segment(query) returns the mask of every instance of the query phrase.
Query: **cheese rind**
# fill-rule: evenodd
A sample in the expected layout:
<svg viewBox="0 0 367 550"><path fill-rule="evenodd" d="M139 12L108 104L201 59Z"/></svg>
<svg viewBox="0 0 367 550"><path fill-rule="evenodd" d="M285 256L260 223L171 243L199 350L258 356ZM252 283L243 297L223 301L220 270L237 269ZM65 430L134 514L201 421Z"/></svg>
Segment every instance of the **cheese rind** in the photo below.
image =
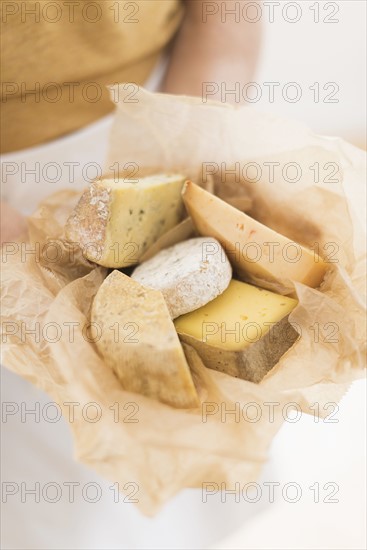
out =
<svg viewBox="0 0 367 550"><path fill-rule="evenodd" d="M190 239L163 250L147 261L137 267L130 277L147 287L161 291L166 301L172 319L201 307L221 294L229 285L232 275L232 268L221 246L216 239L208 237Z"/></svg>
<svg viewBox="0 0 367 550"><path fill-rule="evenodd" d="M93 303L91 319L100 329L100 337L95 343L108 366L113 369L125 390L145 395L177 408L196 408L200 403L185 356L161 292L146 288L115 269L104 281L98 291Z"/></svg>
<svg viewBox="0 0 367 550"><path fill-rule="evenodd" d="M296 300L254 286L237 280L232 280L228 288L218 297L201 308L176 319L175 326L181 340L195 348L207 367L238 377L258 383L298 338L298 334L288 321L288 316L297 304Z"/></svg>
<svg viewBox="0 0 367 550"><path fill-rule="evenodd" d="M288 295L294 291L293 280L315 288L320 285L329 266L315 252L308 249L280 234L235 208L191 182L186 182L183 191L183 197L186 208L198 232L202 235L212 236L218 240L224 248L239 278Z"/></svg>
<svg viewBox="0 0 367 550"><path fill-rule="evenodd" d="M103 179L93 182L83 194L73 212L68 219L65 230L66 238L70 241L79 243L86 257L91 261L110 268L125 267L136 264L147 249L162 235L177 224L182 219L184 211L181 192L184 181L184 177L180 175L171 175L159 174L134 181L124 180Z"/></svg>

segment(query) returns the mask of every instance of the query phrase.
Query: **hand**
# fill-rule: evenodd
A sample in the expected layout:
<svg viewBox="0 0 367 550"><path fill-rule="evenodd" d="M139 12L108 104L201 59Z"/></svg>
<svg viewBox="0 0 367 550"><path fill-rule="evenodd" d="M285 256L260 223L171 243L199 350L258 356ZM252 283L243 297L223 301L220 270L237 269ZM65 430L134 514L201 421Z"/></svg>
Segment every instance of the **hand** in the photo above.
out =
<svg viewBox="0 0 367 550"><path fill-rule="evenodd" d="M10 242L14 241L17 237L21 236L26 230L26 222L24 216L4 201L0 201L1 215L1 220L0 235L1 245L6 242Z"/></svg>
<svg viewBox="0 0 367 550"><path fill-rule="evenodd" d="M240 13L236 15L229 13L240 2L227 2L210 3L199 0L185 0L186 11L184 19L173 46L167 71L160 91L168 93L201 96L204 100L213 100L232 103L246 103L246 87L244 92L244 86L253 79L261 44L261 23L248 22ZM210 8L208 13L208 3Z"/></svg>

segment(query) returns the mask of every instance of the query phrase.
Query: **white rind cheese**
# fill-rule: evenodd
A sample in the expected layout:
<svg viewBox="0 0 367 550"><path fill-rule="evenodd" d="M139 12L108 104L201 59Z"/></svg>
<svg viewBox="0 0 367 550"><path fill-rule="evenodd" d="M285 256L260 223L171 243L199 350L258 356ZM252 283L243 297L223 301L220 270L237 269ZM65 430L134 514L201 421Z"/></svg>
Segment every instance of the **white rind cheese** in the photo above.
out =
<svg viewBox="0 0 367 550"><path fill-rule="evenodd" d="M194 310L206 304L222 293L229 285L232 275L232 268L223 249L216 239L209 237L190 239L163 250L136 268L130 277L147 287L161 291L166 301L172 319Z"/></svg>
<svg viewBox="0 0 367 550"><path fill-rule="evenodd" d="M119 271L115 270L102 283L93 302L91 320L99 327L101 336L96 342L96 346L107 364L116 374L125 390L145 395L177 408L194 408L200 405L198 397L184 353L163 297L161 293L144 287Z"/></svg>
<svg viewBox="0 0 367 550"><path fill-rule="evenodd" d="M82 195L76 207L68 220L65 231L66 237L69 241L78 243L82 249L86 258L102 266L113 268L119 268L137 264L140 258L157 239L167 231L179 223L183 216L184 211L181 192L185 178L180 175L159 174L154 176L139 179L135 181L123 180L103 179L93 182Z"/></svg>
<svg viewBox="0 0 367 550"><path fill-rule="evenodd" d="M191 182L186 182L183 191L183 197L186 208L198 232L202 235L211 236L217 239L226 251L227 255L239 278L284 294L289 294L294 291L293 282L296 281L315 288L320 285L329 266L313 251L308 249L280 234L235 208Z"/></svg>

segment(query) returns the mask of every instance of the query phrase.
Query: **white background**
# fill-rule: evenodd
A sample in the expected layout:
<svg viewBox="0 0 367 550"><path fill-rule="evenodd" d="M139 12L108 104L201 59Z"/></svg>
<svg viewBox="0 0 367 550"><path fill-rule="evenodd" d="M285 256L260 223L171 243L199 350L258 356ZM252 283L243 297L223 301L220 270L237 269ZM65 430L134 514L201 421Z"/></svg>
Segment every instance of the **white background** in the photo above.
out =
<svg viewBox="0 0 367 550"><path fill-rule="evenodd" d="M274 23L269 22L269 11L263 7L264 39L262 54L258 72L254 80L260 84L267 82L280 82L280 86L275 89L274 103L269 103L267 90L264 86L261 100L256 103L257 107L267 111L304 121L317 133L331 135L338 135L360 146L365 145L366 95L366 9L367 3L363 0L347 0L335 2L318 2L303 0L296 3L302 15L297 23L288 23L282 15L282 11L289 2L281 1L279 6L274 8ZM299 102L292 103L282 98L283 85L293 81L302 86L302 96ZM338 103L327 103L322 100L334 89L322 90L323 86L329 82L335 82L339 88L333 99L337 99ZM314 92L308 88L316 82L320 83L320 102L314 102ZM320 23L314 23L315 12L309 8L319 3ZM334 6L339 10L331 19L338 19L339 23L325 23L324 19L331 16ZM286 17L293 19L297 16L296 10L290 7L284 13ZM289 89L289 96L296 91Z"/></svg>

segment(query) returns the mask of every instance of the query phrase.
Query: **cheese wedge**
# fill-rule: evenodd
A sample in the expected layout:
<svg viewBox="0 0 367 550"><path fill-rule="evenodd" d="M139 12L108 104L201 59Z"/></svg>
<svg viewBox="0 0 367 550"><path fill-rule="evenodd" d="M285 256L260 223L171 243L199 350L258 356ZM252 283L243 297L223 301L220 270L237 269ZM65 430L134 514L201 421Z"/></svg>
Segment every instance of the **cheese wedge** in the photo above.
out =
<svg viewBox="0 0 367 550"><path fill-rule="evenodd" d="M210 368L253 382L259 382L298 338L298 334L288 321L288 316L297 304L296 300L254 286L237 280L232 280L228 288L218 297L204 306L175 320L175 326L181 340L195 348L205 365Z"/></svg>
<svg viewBox="0 0 367 550"><path fill-rule="evenodd" d="M143 255L139 260L140 262L144 262L148 260L164 249L175 245L194 236L195 234L195 230L192 221L190 217L186 217L185 219L168 231L161 236Z"/></svg>
<svg viewBox="0 0 367 550"><path fill-rule="evenodd" d="M209 237L201 237L187 240L161 251L152 258L138 266L130 276L146 287L161 291L165 299L170 315L174 318L199 308L215 298L227 288L232 278L232 269L223 249L216 239Z"/></svg>
<svg viewBox="0 0 367 550"><path fill-rule="evenodd" d="M296 281L315 288L320 285L329 266L313 251L309 250L257 221L191 182L186 182L183 191L183 197L186 208L198 232L202 235L215 237L222 245L239 278L285 294L290 294L295 290L291 281Z"/></svg>
<svg viewBox="0 0 367 550"><path fill-rule="evenodd" d="M171 175L159 174L134 181L106 179L93 182L83 194L66 225L65 232L67 240L79 243L85 256L91 261L109 268L124 267L136 264L145 251L163 234L177 224L182 219L184 211L181 192L184 181L184 177L180 175Z"/></svg>
<svg viewBox="0 0 367 550"><path fill-rule="evenodd" d="M198 397L185 356L161 292L145 288L121 272L114 270L103 282L96 295L92 307L91 320L99 327L101 336L96 342L96 346L108 365L116 374L125 390L145 395L177 408L193 408L199 405Z"/></svg>

